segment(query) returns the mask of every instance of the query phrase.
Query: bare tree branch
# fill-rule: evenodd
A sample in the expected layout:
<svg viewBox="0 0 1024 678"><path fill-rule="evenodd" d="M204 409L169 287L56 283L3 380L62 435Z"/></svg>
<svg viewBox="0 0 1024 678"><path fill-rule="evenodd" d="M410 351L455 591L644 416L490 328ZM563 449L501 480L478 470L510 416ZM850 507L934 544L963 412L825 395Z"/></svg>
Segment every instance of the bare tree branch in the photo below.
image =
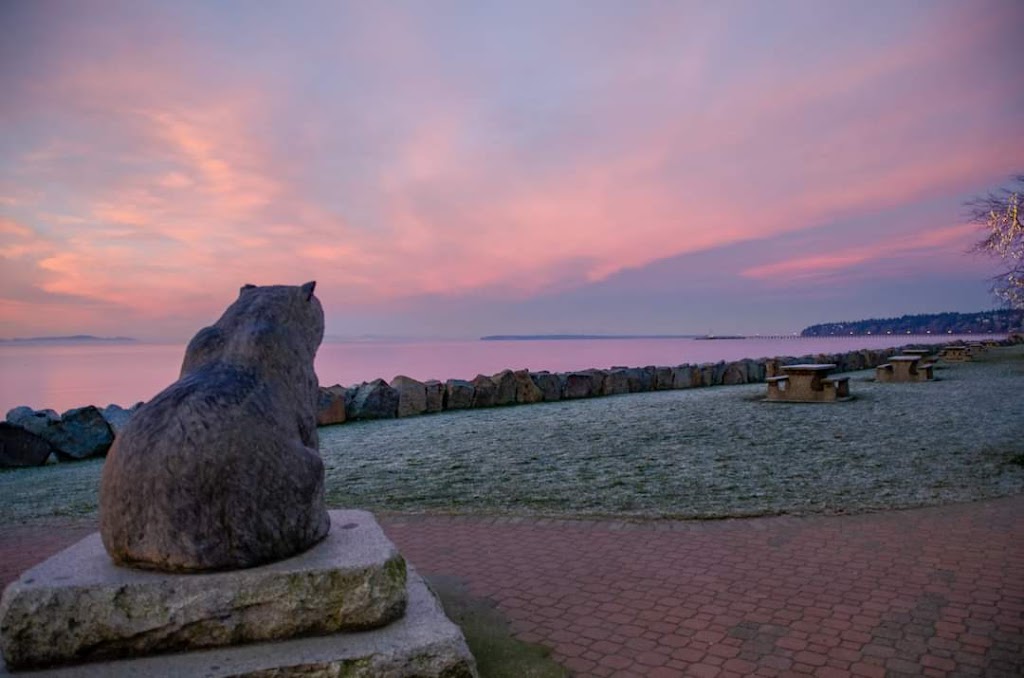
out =
<svg viewBox="0 0 1024 678"><path fill-rule="evenodd" d="M1012 177L1010 187L1001 188L965 202L969 222L976 224L984 231L984 236L972 246L971 251L984 253L1000 259L1008 266L1006 270L994 277L992 291L995 296L1012 308L1024 308L1024 223L1024 174L1018 174Z"/></svg>

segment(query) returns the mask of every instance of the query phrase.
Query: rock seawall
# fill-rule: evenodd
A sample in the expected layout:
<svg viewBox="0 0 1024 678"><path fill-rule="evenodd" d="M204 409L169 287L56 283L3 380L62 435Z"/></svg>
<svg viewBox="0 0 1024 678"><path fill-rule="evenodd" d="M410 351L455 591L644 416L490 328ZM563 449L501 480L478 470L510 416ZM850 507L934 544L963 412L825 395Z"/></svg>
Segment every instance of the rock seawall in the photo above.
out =
<svg viewBox="0 0 1024 678"><path fill-rule="evenodd" d="M836 373L871 369L906 349L923 347L939 351L944 345L911 345L884 349L863 349L851 352L724 361L672 366L616 367L563 372L504 370L492 376L479 374L471 380L457 379L420 381L401 374L390 382L380 379L349 386L320 387L317 422L320 427L361 420L400 418L451 410L518 405L645 392L764 382L767 377L777 376L782 365L812 362L837 364ZM105 455L117 432L143 403L126 410L114 404L102 409L91 406L73 409L59 415L52 410L36 410L23 406L8 411L6 432L0 438L0 444L15 446L10 428L18 428L17 449L33 451L0 456L0 467L42 464L52 455L40 452L47 449L62 461ZM1012 335L1000 345L1024 343L1023 335Z"/></svg>

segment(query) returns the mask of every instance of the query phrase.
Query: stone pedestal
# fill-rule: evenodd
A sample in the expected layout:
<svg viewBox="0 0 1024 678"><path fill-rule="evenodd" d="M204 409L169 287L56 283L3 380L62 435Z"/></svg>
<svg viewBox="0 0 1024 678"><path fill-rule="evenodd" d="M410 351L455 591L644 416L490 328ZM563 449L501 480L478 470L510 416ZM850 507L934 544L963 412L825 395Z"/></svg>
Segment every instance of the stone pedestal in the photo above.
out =
<svg viewBox="0 0 1024 678"><path fill-rule="evenodd" d="M55 666L34 675L73 676L338 676L476 676L475 667L459 629L446 619L435 598L417 575L406 571L406 564L369 512L332 510L330 536L300 556L261 567L220 573L179 575L115 567L95 534L29 570L5 590L0 607L0 643L6 665L0 665L0 676L12 675L10 671Z"/></svg>

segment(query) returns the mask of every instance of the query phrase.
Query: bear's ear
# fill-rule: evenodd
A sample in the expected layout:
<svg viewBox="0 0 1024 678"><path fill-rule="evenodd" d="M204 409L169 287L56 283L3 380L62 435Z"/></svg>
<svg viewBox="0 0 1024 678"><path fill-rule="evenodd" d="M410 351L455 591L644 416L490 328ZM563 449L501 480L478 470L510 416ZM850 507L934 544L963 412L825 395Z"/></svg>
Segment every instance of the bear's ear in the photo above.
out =
<svg viewBox="0 0 1024 678"><path fill-rule="evenodd" d="M256 286L252 284L246 284L240 288L240 292L239 293L240 295L246 291L247 290L256 288Z"/></svg>
<svg viewBox="0 0 1024 678"><path fill-rule="evenodd" d="M307 301L311 300L316 284L315 280L302 285L301 289Z"/></svg>

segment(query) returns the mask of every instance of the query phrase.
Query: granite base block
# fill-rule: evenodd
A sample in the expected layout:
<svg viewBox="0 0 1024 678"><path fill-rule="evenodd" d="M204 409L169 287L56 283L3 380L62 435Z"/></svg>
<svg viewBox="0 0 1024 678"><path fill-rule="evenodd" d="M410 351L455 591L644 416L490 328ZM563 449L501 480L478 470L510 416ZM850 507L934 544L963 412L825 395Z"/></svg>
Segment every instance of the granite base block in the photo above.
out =
<svg viewBox="0 0 1024 678"><path fill-rule="evenodd" d="M407 607L404 617L378 629L182 653L77 665L45 670L11 673L0 663L0 678L180 678L184 677L221 678L339 678L477 678L475 662L465 643L461 630L446 617L437 599L418 574L410 569L407 582Z"/></svg>
<svg viewBox="0 0 1024 678"><path fill-rule="evenodd" d="M331 531L323 541L301 555L261 567L208 574L172 574L115 566L104 549L97 532L26 572L7 587L0 602L0 644L6 664L17 670L108 658L129 657L283 639L291 637L379 627L400 617L406 605L406 564L368 511L331 511Z"/></svg>

